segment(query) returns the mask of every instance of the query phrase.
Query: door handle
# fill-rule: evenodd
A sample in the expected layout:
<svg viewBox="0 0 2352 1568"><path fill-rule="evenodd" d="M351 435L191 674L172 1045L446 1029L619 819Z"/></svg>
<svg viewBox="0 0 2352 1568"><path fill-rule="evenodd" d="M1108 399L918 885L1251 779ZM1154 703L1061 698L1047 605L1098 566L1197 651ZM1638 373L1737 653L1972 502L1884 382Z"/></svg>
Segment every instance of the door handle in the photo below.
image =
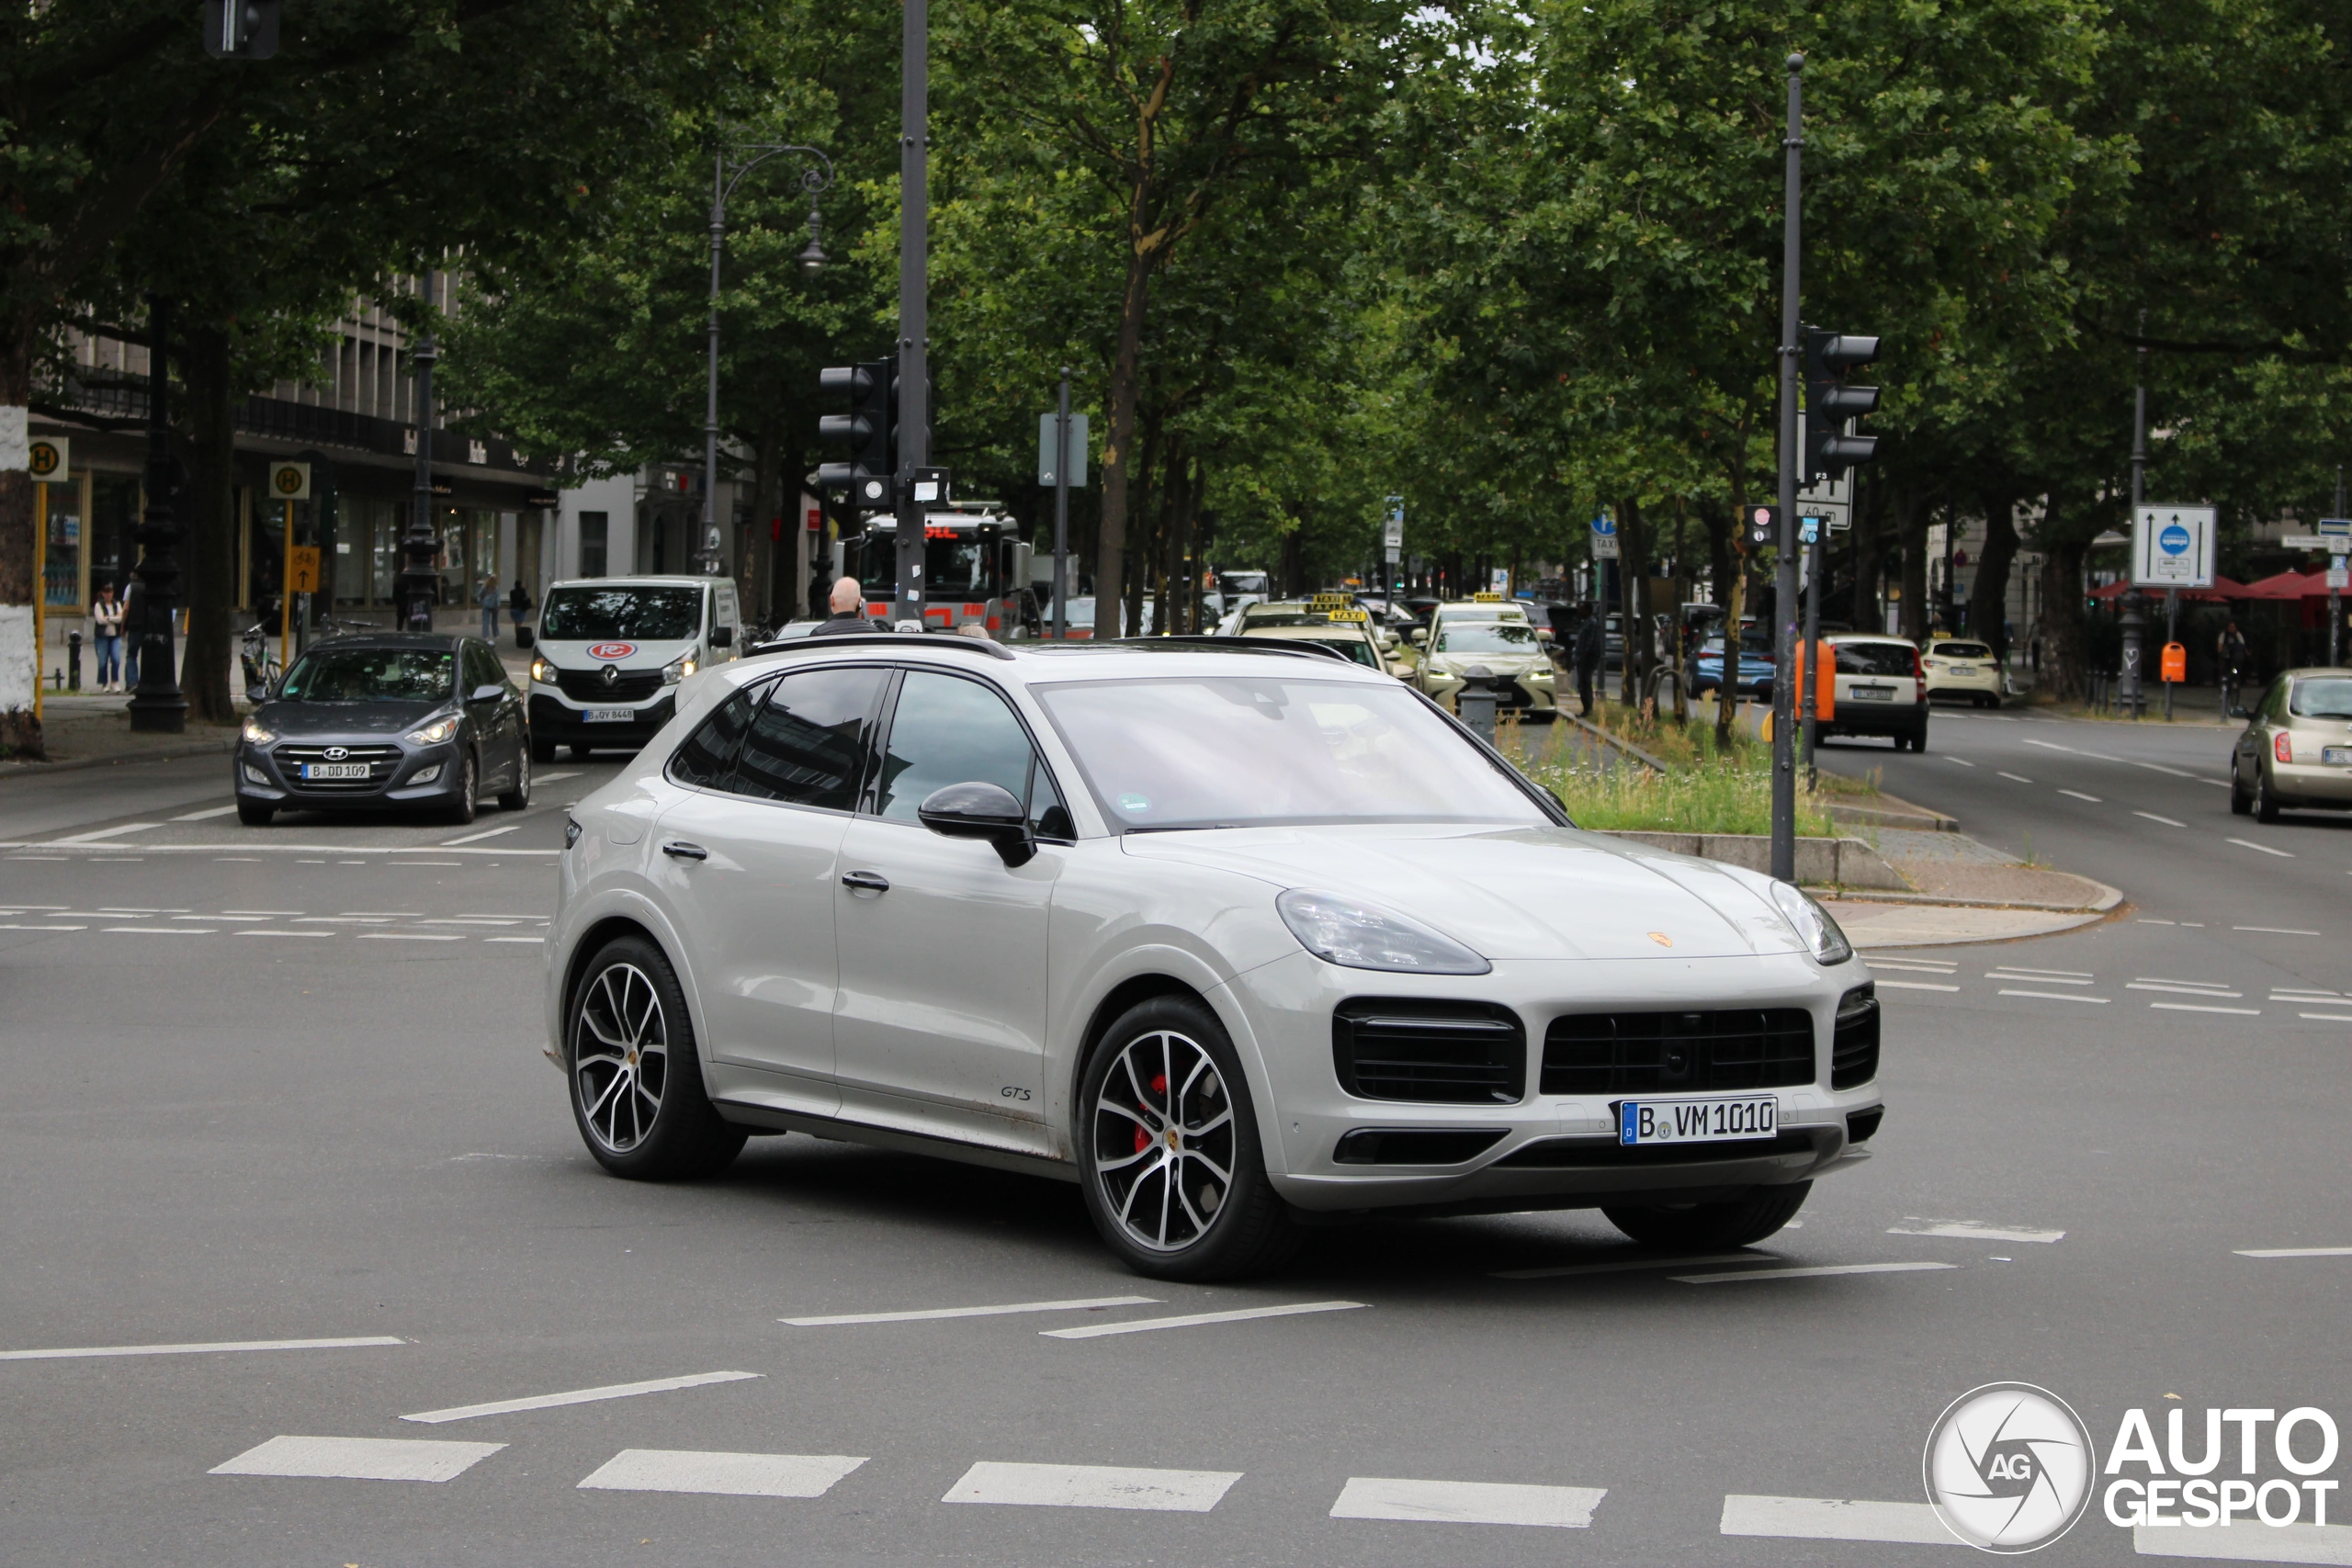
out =
<svg viewBox="0 0 2352 1568"><path fill-rule="evenodd" d="M684 841L673 841L662 846L662 852L666 855L683 860L704 861L708 858L708 852L700 845Z"/></svg>
<svg viewBox="0 0 2352 1568"><path fill-rule="evenodd" d="M887 878L877 873L870 871L855 871L844 874L841 879L842 886L859 892L887 893L891 886Z"/></svg>

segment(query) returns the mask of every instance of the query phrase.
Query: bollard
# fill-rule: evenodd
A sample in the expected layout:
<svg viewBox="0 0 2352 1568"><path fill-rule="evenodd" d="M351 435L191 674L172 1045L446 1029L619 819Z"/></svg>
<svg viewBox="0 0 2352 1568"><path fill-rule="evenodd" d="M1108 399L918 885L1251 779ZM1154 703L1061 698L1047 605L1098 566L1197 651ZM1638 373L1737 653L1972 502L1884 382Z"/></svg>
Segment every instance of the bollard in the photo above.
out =
<svg viewBox="0 0 2352 1568"><path fill-rule="evenodd" d="M67 682L69 689L78 693L82 685L82 661L83 634L78 628L68 633L68 672Z"/></svg>
<svg viewBox="0 0 2352 1568"><path fill-rule="evenodd" d="M1464 683L1457 695L1457 711L1464 724L1490 745L1495 741L1498 695L1493 686L1491 671L1482 665L1474 665L1464 673Z"/></svg>

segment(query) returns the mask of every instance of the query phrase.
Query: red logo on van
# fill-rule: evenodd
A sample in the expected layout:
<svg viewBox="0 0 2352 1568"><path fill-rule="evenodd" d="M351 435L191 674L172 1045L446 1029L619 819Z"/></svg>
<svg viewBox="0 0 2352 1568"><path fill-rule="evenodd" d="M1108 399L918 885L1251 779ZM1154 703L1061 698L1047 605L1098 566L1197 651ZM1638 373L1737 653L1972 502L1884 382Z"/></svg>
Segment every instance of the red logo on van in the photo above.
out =
<svg viewBox="0 0 2352 1568"><path fill-rule="evenodd" d="M586 653L589 658L607 660L624 659L637 651L636 645L628 642L614 641L593 644L587 648Z"/></svg>

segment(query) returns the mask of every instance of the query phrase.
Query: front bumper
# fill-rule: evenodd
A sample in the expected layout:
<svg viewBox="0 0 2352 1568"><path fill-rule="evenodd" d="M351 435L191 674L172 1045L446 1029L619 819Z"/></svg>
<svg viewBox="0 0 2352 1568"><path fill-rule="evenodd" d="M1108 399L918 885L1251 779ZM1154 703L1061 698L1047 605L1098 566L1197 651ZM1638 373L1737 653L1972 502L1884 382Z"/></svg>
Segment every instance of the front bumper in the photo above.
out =
<svg viewBox="0 0 2352 1568"><path fill-rule="evenodd" d="M435 805L453 799L463 773L458 763L464 742L461 738L425 747L379 737L339 743L353 755L345 761L366 761L371 771L365 780L305 781L299 773L303 762L319 760L311 754L337 742L311 738L288 738L261 747L241 738L232 755L232 781L237 798L287 809L342 809Z"/></svg>
<svg viewBox="0 0 2352 1568"><path fill-rule="evenodd" d="M660 695L639 704L615 704L613 707L627 707L632 716L625 721L588 721L585 705L574 705L554 688L536 684L528 698L527 712L530 733L535 743L578 744L615 747L641 747L668 722L674 713L676 687L665 688Z"/></svg>
<svg viewBox="0 0 2352 1568"><path fill-rule="evenodd" d="M1556 674L1550 668L1498 677L1502 683L1498 689L1498 712L1549 712L1556 709ZM1458 695L1464 683L1463 677L1437 671L1427 671L1419 678L1422 691L1449 711L1458 713Z"/></svg>
<svg viewBox="0 0 2352 1568"><path fill-rule="evenodd" d="M1708 1196L1806 1179L1858 1156L1851 1132L1869 1137L1883 1104L1875 1078L1843 1091L1829 1089L1832 1026L1840 996L1871 978L1859 960L1825 969L1795 955L1691 960L1501 961L1487 976L1418 976L1339 969L1303 953L1244 973L1228 987L1256 1043L1272 1091L1269 1175L1284 1199L1303 1211L1334 1213L1396 1209L1462 1213L1595 1206L1619 1202L1708 1201ZM1573 1013L1762 1007L1804 1008L1814 1018L1815 1081L1767 1090L1662 1091L1634 1097L1710 1099L1744 1092L1774 1094L1780 1132L1774 1143L1623 1149L1615 1141L1617 1099L1547 1094L1541 1089L1545 1032L1553 1018ZM1524 1024L1528 1059L1522 1097L1510 1104L1439 1104L1361 1099L1341 1088L1334 1065L1333 1014L1343 1001L1361 999L1476 1001L1510 1008ZM1361 1163L1363 1134L1449 1132L1494 1136L1489 1144L1446 1164Z"/></svg>

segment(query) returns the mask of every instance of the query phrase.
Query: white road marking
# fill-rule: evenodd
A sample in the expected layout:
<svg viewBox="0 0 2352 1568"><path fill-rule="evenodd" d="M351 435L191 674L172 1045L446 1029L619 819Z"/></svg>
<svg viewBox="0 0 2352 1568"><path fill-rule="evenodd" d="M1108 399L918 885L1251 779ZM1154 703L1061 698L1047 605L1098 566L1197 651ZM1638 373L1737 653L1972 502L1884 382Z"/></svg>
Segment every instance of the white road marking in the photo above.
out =
<svg viewBox="0 0 2352 1568"><path fill-rule="evenodd" d="M393 865L411 867L456 867L461 865L462 862L447 861L401 861L385 863ZM555 853L560 852L548 851L514 851L514 853ZM467 852L500 852L492 851Z"/></svg>
<svg viewBox="0 0 2352 1568"><path fill-rule="evenodd" d="M96 843L101 840L161 826L155 822L134 822L47 841L43 847L58 847Z"/></svg>
<svg viewBox="0 0 2352 1568"><path fill-rule="evenodd" d="M262 863L258 857L229 856L214 856L214 861L219 863Z"/></svg>
<svg viewBox="0 0 2352 1568"><path fill-rule="evenodd" d="M1998 776L2011 781L2032 785L2036 781L2027 777L2006 772L1999 772Z"/></svg>
<svg viewBox="0 0 2352 1568"><path fill-rule="evenodd" d="M2243 996L2242 992L2194 982L2177 983L2142 978L2126 984L2125 988L2206 998L2235 999Z"/></svg>
<svg viewBox="0 0 2352 1568"><path fill-rule="evenodd" d="M2274 985L2269 989L2274 998L2293 998L2318 1000L2335 1000L2341 997L2342 993L2313 987L2284 987Z"/></svg>
<svg viewBox="0 0 2352 1568"><path fill-rule="evenodd" d="M2335 1014L2306 1012L2301 1012L2298 1017L2304 1020L2344 1022L2352 1023L2352 1014Z"/></svg>
<svg viewBox="0 0 2352 1568"><path fill-rule="evenodd" d="M2180 821L2155 814L2144 811L2134 810L2132 814L2146 819L2174 828L2185 828L2186 824Z"/></svg>
<svg viewBox="0 0 2352 1568"><path fill-rule="evenodd" d="M577 1488L730 1495L817 1498L867 1461L864 1457L626 1449L577 1484Z"/></svg>
<svg viewBox="0 0 2352 1568"><path fill-rule="evenodd" d="M340 933L331 931L300 931L280 929L245 928L232 933L238 937L298 938L331 939Z"/></svg>
<svg viewBox="0 0 2352 1568"><path fill-rule="evenodd" d="M379 925L390 923L391 916L356 916L343 915L316 917L303 916L298 917L298 923Z"/></svg>
<svg viewBox="0 0 2352 1568"><path fill-rule="evenodd" d="M1881 988L1903 988L1950 993L1954 993L1960 989L1959 986L1921 982L1894 980L1881 978L1875 982Z"/></svg>
<svg viewBox="0 0 2352 1568"><path fill-rule="evenodd" d="M1224 1324L1363 1308L1366 1303L1345 1301L1328 1301L1135 1320L1040 1332L1045 1337L1069 1339L1084 1339L1131 1333Z"/></svg>
<svg viewBox="0 0 2352 1568"><path fill-rule="evenodd" d="M1160 1299L1132 1295L1034 1302L991 1305L784 1318L778 1322L796 1326L820 1326L939 1320L1070 1310L1088 1310L1128 1305L1159 1304Z"/></svg>
<svg viewBox="0 0 2352 1568"><path fill-rule="evenodd" d="M2002 996L2064 1000L2105 1005L2109 999L2105 998L2066 993L2056 993L2034 990L2004 988L1997 993Z"/></svg>
<svg viewBox="0 0 2352 1568"><path fill-rule="evenodd" d="M2352 1257L2352 1246L2318 1247L2256 1249L2237 1249L2235 1255L2259 1258L2327 1257Z"/></svg>
<svg viewBox="0 0 2352 1568"><path fill-rule="evenodd" d="M1944 760L1958 765L1972 767L1977 766L1973 761L1947 755Z"/></svg>
<svg viewBox="0 0 2352 1568"><path fill-rule="evenodd" d="M2091 972L2064 971L2007 964L1996 966L2002 972L2013 976L2022 976L2044 978L2065 976L2086 979L2092 978Z"/></svg>
<svg viewBox="0 0 2352 1568"><path fill-rule="evenodd" d="M486 830L439 842L442 848L471 843L517 830L522 824L516 823L492 828Z"/></svg>
<svg viewBox="0 0 2352 1568"><path fill-rule="evenodd" d="M168 914L183 914L191 912L184 908L114 907L98 907L101 913L122 915Z"/></svg>
<svg viewBox="0 0 2352 1568"><path fill-rule="evenodd" d="M1581 1529L1590 1527L1593 1511L1607 1494L1604 1488L1385 1478L1350 1477L1329 1513L1330 1517L1418 1522L1439 1522Z"/></svg>
<svg viewBox="0 0 2352 1568"><path fill-rule="evenodd" d="M1958 1266L1939 1261L1905 1261L1879 1263L1803 1267L1672 1277L1679 1283L1708 1284L1760 1280L1804 1279L1838 1276L1952 1269Z"/></svg>
<svg viewBox="0 0 2352 1568"><path fill-rule="evenodd" d="M264 920L269 917L259 915L234 915L223 913L212 915L175 915L171 918L176 920L201 921L213 920L225 920L241 922Z"/></svg>
<svg viewBox="0 0 2352 1568"><path fill-rule="evenodd" d="M488 943L510 943L544 944L546 938L537 936L494 936L482 939Z"/></svg>
<svg viewBox="0 0 2352 1568"><path fill-rule="evenodd" d="M2167 926L2174 926L2177 923L2172 920L2142 917L2136 919L2135 923L2140 923Z"/></svg>
<svg viewBox="0 0 2352 1568"><path fill-rule="evenodd" d="M0 926L0 930L28 931L55 932L81 931L88 929L83 925L49 925L7 924Z"/></svg>
<svg viewBox="0 0 2352 1568"><path fill-rule="evenodd" d="M578 770L567 770L555 772L534 773L534 783L548 783L582 776Z"/></svg>
<svg viewBox="0 0 2352 1568"><path fill-rule="evenodd" d="M2007 981L2021 981L2042 985L2053 984L2076 987L2086 987L2094 983L2090 977L2075 978L2058 974L1997 970L1986 972L1984 977Z"/></svg>
<svg viewBox="0 0 2352 1568"><path fill-rule="evenodd" d="M355 933L357 940L391 940L420 941L442 942L464 941L464 937L455 934L411 932L396 932L370 931Z"/></svg>
<svg viewBox="0 0 2352 1568"><path fill-rule="evenodd" d="M2282 851L2254 841L2233 837L2228 839L2226 842L2280 858L2299 858L2291 852Z"/></svg>
<svg viewBox="0 0 2352 1568"><path fill-rule="evenodd" d="M1885 967L1950 975L1957 970L1957 962L1911 957L1873 958L1870 963L1873 970Z"/></svg>
<svg viewBox="0 0 2352 1568"><path fill-rule="evenodd" d="M238 809L235 804L232 804L196 811L174 817L170 820L176 822L197 821L226 815Z"/></svg>
<svg viewBox="0 0 2352 1568"><path fill-rule="evenodd" d="M109 926L101 928L102 932L108 933L190 935L219 934L216 928L149 926Z"/></svg>
<svg viewBox="0 0 2352 1568"><path fill-rule="evenodd" d="M2287 934L2315 937L2322 936L2322 931L2290 928L2273 928L2245 926L2233 926L2233 931L2263 934Z"/></svg>
<svg viewBox="0 0 2352 1568"><path fill-rule="evenodd" d="M472 912L465 912L461 918L471 919L532 920L547 923L548 917L541 913L519 914Z"/></svg>
<svg viewBox="0 0 2352 1568"><path fill-rule="evenodd" d="M1548 1279L1727 1263L1775 1263L1782 1260L1774 1255L1750 1252L1726 1252L1707 1255L1630 1259L1498 1271L1489 1277L1512 1280Z"/></svg>
<svg viewBox="0 0 2352 1568"><path fill-rule="evenodd" d="M404 1415L399 1418L416 1423L435 1424L623 1398L713 1384L760 1378L765 1375L737 1371L728 1371L605 1386Z"/></svg>
<svg viewBox="0 0 2352 1568"><path fill-rule="evenodd" d="M361 919L371 919L421 918L424 912L419 911L358 911L348 910L337 912L343 917Z"/></svg>
<svg viewBox="0 0 2352 1568"><path fill-rule="evenodd" d="M223 914L241 915L253 915L277 918L289 918L300 916L304 911L295 910L251 908L223 910Z"/></svg>
<svg viewBox="0 0 2352 1568"><path fill-rule="evenodd" d="M2071 789L2060 788L2057 793L2089 803L2098 804L2103 803L2103 798Z"/></svg>
<svg viewBox="0 0 2352 1568"><path fill-rule="evenodd" d="M2183 1539L2169 1528L2133 1526L2133 1542L2136 1554L2219 1560L2306 1564L2352 1564L2352 1526L2298 1524L2250 1527L2238 1531L2196 1530L2197 1539Z"/></svg>
<svg viewBox="0 0 2352 1568"><path fill-rule="evenodd" d="M278 1436L208 1472L217 1475L258 1475L447 1483L506 1444L440 1440Z"/></svg>
<svg viewBox="0 0 2352 1568"><path fill-rule="evenodd" d="M2067 1234L2064 1230L2022 1227L2002 1227L1964 1220L1933 1220L1917 1216L1905 1216L1908 1225L1891 1227L1887 1234L1987 1240L2014 1243L2056 1243Z"/></svg>
<svg viewBox="0 0 2352 1568"><path fill-rule="evenodd" d="M2160 764L2144 761L2134 761L2132 765L2178 778L2194 780L2199 776Z"/></svg>
<svg viewBox="0 0 2352 1568"><path fill-rule="evenodd" d="M943 1498L942 1502L1206 1513L1213 1509L1241 1473L1093 1466L1076 1466L982 1461L974 1464Z"/></svg>
<svg viewBox="0 0 2352 1568"><path fill-rule="evenodd" d="M2243 1016L2260 1016L2260 1010L2162 1001L2152 1001L2149 1005L2153 1010L2183 1010L2201 1013Z"/></svg>
<svg viewBox="0 0 2352 1568"><path fill-rule="evenodd" d="M1928 1504L1731 1495L1725 1496L1719 1528L1722 1534L1910 1544L1965 1545L1943 1523Z"/></svg>
<svg viewBox="0 0 2352 1568"><path fill-rule="evenodd" d="M153 1356L401 1346L407 1342L396 1337L373 1336L355 1337L176 1343L130 1346L87 1347L0 1351L0 1360L32 1360Z"/></svg>
<svg viewBox="0 0 2352 1568"><path fill-rule="evenodd" d="M525 917L447 917L424 919L422 922L426 925L476 925L506 926L520 923Z"/></svg>
<svg viewBox="0 0 2352 1568"><path fill-rule="evenodd" d="M2064 745L2028 738L2023 743L2049 750L2102 761L2119 761L2123 760L2106 754L2092 752Z"/></svg>

